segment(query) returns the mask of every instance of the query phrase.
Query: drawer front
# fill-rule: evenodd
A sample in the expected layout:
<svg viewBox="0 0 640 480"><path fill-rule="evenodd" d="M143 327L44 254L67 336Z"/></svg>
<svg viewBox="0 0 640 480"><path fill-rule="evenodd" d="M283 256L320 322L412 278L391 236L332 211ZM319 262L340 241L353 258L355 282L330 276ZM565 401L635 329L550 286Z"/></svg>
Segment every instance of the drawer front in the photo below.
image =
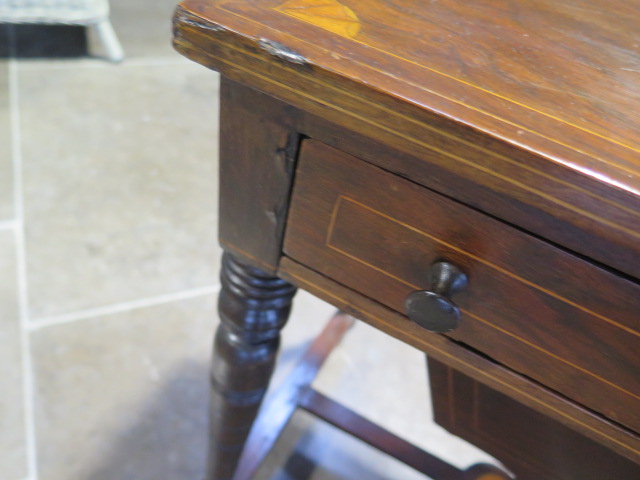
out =
<svg viewBox="0 0 640 480"><path fill-rule="evenodd" d="M432 402L435 421L449 431L489 453L506 465L515 475L518 480L625 480L640 479L640 465L618 455L609 449L549 418L441 363L429 358L428 368L432 395Z"/></svg>
<svg viewBox="0 0 640 480"><path fill-rule="evenodd" d="M412 292L430 288L429 267L441 259L457 265L468 277L468 285L451 297L462 312L462 323L449 336L636 431L640 431L640 286L459 203L314 140L306 140L301 149L284 244L285 255L403 314L405 299Z"/></svg>

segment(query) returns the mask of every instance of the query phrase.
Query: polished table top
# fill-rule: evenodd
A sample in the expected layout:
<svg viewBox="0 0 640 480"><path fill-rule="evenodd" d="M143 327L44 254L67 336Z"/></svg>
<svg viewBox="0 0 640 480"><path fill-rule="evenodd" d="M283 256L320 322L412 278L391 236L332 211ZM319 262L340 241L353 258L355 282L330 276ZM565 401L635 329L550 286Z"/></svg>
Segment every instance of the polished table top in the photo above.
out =
<svg viewBox="0 0 640 480"><path fill-rule="evenodd" d="M640 26L640 5L635 2L592 0L500 1L490 0L460 1L316 0L237 0L209 1L189 0L182 4L186 10L250 38L278 42L286 48L294 62L310 64L435 112L541 154L550 160L640 195Z"/></svg>
<svg viewBox="0 0 640 480"><path fill-rule="evenodd" d="M262 89L324 114L329 106L347 127L368 132L378 130L385 141L412 153L425 148L448 157L441 160L447 168L533 206L588 235L579 239L576 231L567 233L552 221L529 220L521 214L507 220L640 279L640 80L639 3L618 1L455 1L301 0L185 0L175 18L184 20L174 42L188 57L200 50L198 61L225 72L233 64L233 77L247 79ZM189 24L207 29L207 37L189 36ZM262 60L280 57L282 69ZM425 141L436 130L441 134L438 143ZM477 198L478 208L490 209ZM327 88L332 96L319 96Z"/></svg>
<svg viewBox="0 0 640 480"><path fill-rule="evenodd" d="M408 259L420 248L432 249L424 254L457 256L449 250L415 241L416 249L401 251L390 269L378 262L391 259L369 242L384 216L391 244L385 252L399 252L416 230L450 245L468 241L467 270L477 279L490 254L479 239L495 234L490 243L503 267L494 275L510 274L523 295L509 295L507 290L490 297L475 283L478 299L467 306L477 316L485 298L495 300L495 322L462 324L470 335L463 341L516 370L577 401L573 406L556 397L543 411L570 424L629 457L637 460L639 438L625 427L638 425L635 343L638 334L638 280L640 276L640 28L640 3L613 1L504 1L278 0L185 0L176 10L174 44L186 56L223 74L223 132L229 139L223 147L223 245L244 261L327 298L344 298L335 304L350 307L370 323L395 327L398 337L432 354L448 350L442 360L462 370L480 361L483 366L472 373L481 377L491 366L478 359L459 361L471 352L437 336L425 336L407 323L400 304L405 291L398 287L394 301L385 299L391 280L420 287L421 266ZM442 195L443 211L454 201L472 209L475 220L466 223L458 213L434 224L401 205L420 205L423 186ZM517 398L526 403L546 394L522 377L491 385L497 389L521 385ZM329 242L336 224L350 235L343 244L359 262L350 264ZM502 230L522 236L523 249L501 248ZM290 195L293 170L282 169L281 161L295 163L297 178L308 186ZM502 338L490 348L482 336L504 320ZM263 191L247 191L241 182L259 182L274 173ZM343 210L339 199L360 197L360 211ZM581 404L607 414L614 423L590 417ZM543 310L538 320L517 312L535 305ZM529 345L512 343L515 331L523 327ZM393 200L376 206L378 217L363 215L386 194ZM378 178L361 160L391 173ZM323 202L322 213L299 208ZM529 257L541 240L547 253ZM613 393L598 393L597 382L604 382ZM556 333L576 323L575 335ZM567 394L564 384L586 385ZM544 357L547 366L538 371L536 362ZM607 403L622 392L625 401ZM331 157L340 168L331 173ZM265 158L275 149L275 163Z"/></svg>

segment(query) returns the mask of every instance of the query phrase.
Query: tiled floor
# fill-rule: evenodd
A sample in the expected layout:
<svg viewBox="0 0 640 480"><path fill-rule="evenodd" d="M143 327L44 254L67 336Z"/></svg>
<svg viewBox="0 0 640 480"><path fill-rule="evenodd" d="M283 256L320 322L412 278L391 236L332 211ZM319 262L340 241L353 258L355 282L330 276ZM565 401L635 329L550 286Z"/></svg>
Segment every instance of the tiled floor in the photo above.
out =
<svg viewBox="0 0 640 480"><path fill-rule="evenodd" d="M10 229L0 230L0 393L0 478L15 479L26 478L27 471L26 462L26 437L24 390L24 374L22 353L24 352L23 339L21 333L20 316L16 278L17 274L16 263L16 245L14 233Z"/></svg>
<svg viewBox="0 0 640 480"><path fill-rule="evenodd" d="M206 429L207 361L214 327L219 249L216 242L217 75L179 57L170 47L170 20L174 0L112 0L113 22L128 56L119 66L95 58L33 59L33 34L17 36L11 27L0 27L0 174L0 480L202 480ZM317 382L318 388L398 433L462 466L487 458L432 424L422 354L360 324L333 356ZM258 477L263 480L288 479L417 479L421 476L303 414L297 414ZM280 367L273 382L278 384L333 308L308 295L300 294L289 326L285 331ZM32 58L16 59L10 55L22 49ZM99 53L100 45L90 36L90 47ZM50 54L56 44L45 43Z"/></svg>

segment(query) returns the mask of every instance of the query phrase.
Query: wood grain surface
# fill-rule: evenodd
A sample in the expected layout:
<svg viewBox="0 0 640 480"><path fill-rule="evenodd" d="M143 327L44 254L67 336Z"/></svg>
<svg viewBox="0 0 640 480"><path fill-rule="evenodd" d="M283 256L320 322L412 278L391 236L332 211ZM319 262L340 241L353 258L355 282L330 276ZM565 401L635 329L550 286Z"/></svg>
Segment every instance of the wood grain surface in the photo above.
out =
<svg viewBox="0 0 640 480"><path fill-rule="evenodd" d="M266 272L275 273L280 256L283 231L285 225L294 168L299 142L299 133L284 122L278 122L255 113L251 106L242 101L244 90L225 79L221 82L220 176L219 236L222 247L248 263Z"/></svg>
<svg viewBox="0 0 640 480"><path fill-rule="evenodd" d="M640 332L636 321L640 305L640 286L619 277L484 215L314 140L306 140L302 146L291 204L284 248L285 255L401 313L405 313L405 300L411 292L430 288L429 268L435 261L446 261L458 266L468 276L468 286L452 298L462 311L462 324L450 336L635 430L640 432Z"/></svg>
<svg viewBox="0 0 640 480"><path fill-rule="evenodd" d="M640 120L637 113L640 109L640 47L638 43L640 6L634 2L594 0L499 1L493 0L456 1L330 0L224 0L220 1L186 0L182 7L212 22L223 19L231 23L226 28L251 24L262 31L264 40L278 41L297 56L299 62L309 62L339 72L348 70L349 77L369 83L372 87L428 108L446 105L450 116L486 128L491 134L511 132L518 135L511 140L525 143L546 140L590 156L590 161L572 167L606 174L619 181L621 186L639 191ZM289 36L270 39L269 33ZM472 119L484 117L482 125Z"/></svg>
<svg viewBox="0 0 640 480"><path fill-rule="evenodd" d="M635 462L640 464L640 436L544 387L528 378L498 364L487 357L471 350L445 336L429 333L400 314L286 257L282 259L278 275L295 285L331 303L343 311L416 348L459 371L537 411L556 420Z"/></svg>
<svg viewBox="0 0 640 480"><path fill-rule="evenodd" d="M174 16L174 45L180 53L223 74L221 241L242 263L278 275L435 357L474 379L575 430L640 464L640 433L639 334L640 224L640 3L594 0L432 0L183 0ZM428 287L421 274L439 257L457 263L470 277L469 289L453 296L463 311L463 325L448 337L427 333L400 313L406 293ZM289 213L290 186L295 176L298 200ZM306 145L299 169L296 165L301 141ZM285 225L287 253L296 260L281 255ZM315 161L305 160L314 144Z"/></svg>
<svg viewBox="0 0 640 480"><path fill-rule="evenodd" d="M495 456L513 472L518 480L631 480L640 478L640 465L633 463L559 423L512 399L431 358L428 361L435 421L443 427Z"/></svg>
<svg viewBox="0 0 640 480"><path fill-rule="evenodd" d="M420 2L365 1L315 2L185 0L176 12L174 45L181 53L230 77L351 130L375 138L404 153L408 153L539 211L540 222L562 221L596 236L615 248L604 248L596 242L584 242L569 233L539 232L584 254L640 279L640 247L639 112L637 27L638 5L630 3L526 1Z"/></svg>
<svg viewBox="0 0 640 480"><path fill-rule="evenodd" d="M237 463L268 386L274 368L280 341L280 331L287 321L296 289L285 281L241 262L228 253L224 253L222 261L221 289L218 301L218 311L220 322L215 337L210 374L208 471L206 478L210 480L232 480Z"/></svg>

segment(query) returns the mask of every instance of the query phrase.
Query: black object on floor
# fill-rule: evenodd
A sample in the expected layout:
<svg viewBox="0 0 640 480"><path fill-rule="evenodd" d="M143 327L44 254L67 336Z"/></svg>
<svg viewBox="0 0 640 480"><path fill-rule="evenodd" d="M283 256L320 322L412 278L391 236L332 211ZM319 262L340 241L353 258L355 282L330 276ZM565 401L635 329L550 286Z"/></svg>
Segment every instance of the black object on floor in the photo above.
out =
<svg viewBox="0 0 640 480"><path fill-rule="evenodd" d="M19 58L74 58L88 56L88 46L86 28L82 26L26 24L5 24L0 26L0 58L7 58L13 56Z"/></svg>

